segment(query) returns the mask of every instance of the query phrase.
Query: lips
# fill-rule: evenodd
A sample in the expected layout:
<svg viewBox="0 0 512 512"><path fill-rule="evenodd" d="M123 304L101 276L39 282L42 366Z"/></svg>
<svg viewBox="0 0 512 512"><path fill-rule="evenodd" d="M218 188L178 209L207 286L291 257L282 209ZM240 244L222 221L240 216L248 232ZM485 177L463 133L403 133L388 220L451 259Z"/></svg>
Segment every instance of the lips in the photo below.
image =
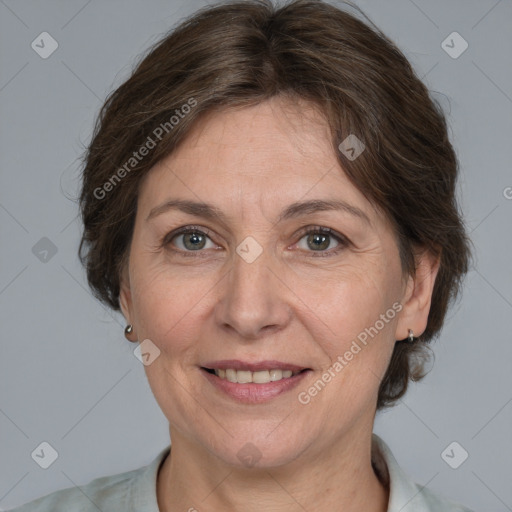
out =
<svg viewBox="0 0 512 512"><path fill-rule="evenodd" d="M225 396L240 403L247 404L258 404L273 400L279 396L289 392L297 387L311 372L311 370L304 370L293 376L275 381L260 383L256 383L252 382L248 383L235 383L219 377L213 373L210 373L202 367L201 373L211 385L213 389Z"/></svg>
<svg viewBox="0 0 512 512"><path fill-rule="evenodd" d="M238 360L223 360L221 361L210 361L201 366L203 373L214 387L238 401L246 403L260 403L271 399L294 388L311 370L296 364L273 360L250 362Z"/></svg>

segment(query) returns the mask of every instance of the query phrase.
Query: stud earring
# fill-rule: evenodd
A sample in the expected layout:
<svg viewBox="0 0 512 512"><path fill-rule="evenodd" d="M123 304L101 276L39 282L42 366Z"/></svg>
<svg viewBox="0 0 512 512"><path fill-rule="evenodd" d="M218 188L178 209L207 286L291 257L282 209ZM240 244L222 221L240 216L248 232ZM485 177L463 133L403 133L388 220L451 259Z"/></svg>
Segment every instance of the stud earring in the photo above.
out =
<svg viewBox="0 0 512 512"><path fill-rule="evenodd" d="M410 343L414 342L414 335L413 330L409 329L408 340L409 344Z"/></svg>
<svg viewBox="0 0 512 512"><path fill-rule="evenodd" d="M129 337L133 332L133 328L132 324L128 324L125 329L124 332L126 338L131 342L135 341L133 339L132 341Z"/></svg>

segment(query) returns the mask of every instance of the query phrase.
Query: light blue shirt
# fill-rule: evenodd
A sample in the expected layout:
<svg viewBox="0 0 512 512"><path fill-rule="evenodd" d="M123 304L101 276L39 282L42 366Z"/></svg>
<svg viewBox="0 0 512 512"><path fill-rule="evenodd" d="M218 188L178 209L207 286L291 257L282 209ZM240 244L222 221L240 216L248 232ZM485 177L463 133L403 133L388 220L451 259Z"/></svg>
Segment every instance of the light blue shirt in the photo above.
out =
<svg viewBox="0 0 512 512"><path fill-rule="evenodd" d="M74 487L56 491L7 512L96 512L100 510L104 512L160 512L158 507L156 489L158 471L161 464L170 452L169 445L147 466L123 473L98 478L80 488ZM388 512L474 512L468 508L450 501L413 481L402 470L386 444L378 435L372 434L372 463L380 478L390 489Z"/></svg>

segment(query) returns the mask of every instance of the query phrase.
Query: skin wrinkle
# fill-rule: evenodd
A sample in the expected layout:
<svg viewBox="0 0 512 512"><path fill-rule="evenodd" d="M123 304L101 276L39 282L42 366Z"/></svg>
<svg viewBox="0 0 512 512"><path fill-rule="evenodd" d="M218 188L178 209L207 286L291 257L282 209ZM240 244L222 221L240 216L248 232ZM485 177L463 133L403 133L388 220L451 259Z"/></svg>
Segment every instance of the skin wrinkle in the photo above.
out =
<svg viewBox="0 0 512 512"><path fill-rule="evenodd" d="M280 99L233 111L219 112L204 121L178 149L150 172L141 187L127 273L121 287L121 305L127 321L133 324L139 340L150 338L161 351L160 357L145 369L153 393L170 424L172 455L165 460L158 475L157 494L161 512L195 507L199 510L258 510L261 502L271 511L309 510L386 511L388 492L379 482L370 465L371 439L379 382L375 375L384 376L396 339L406 338L408 327L420 334L428 318L428 301L436 271L427 254L418 287L411 278L404 282L395 235L388 220L377 215L363 195L344 177L333 153L326 121L315 111L295 110L286 102L287 116L283 125ZM198 365L210 359L278 359L310 367L315 371L296 390L259 405L240 404L221 395L204 378ZM398 299L405 307L306 407L297 402L297 393L311 386L337 357L345 352L359 332L370 326ZM217 234L225 250L200 258L179 257L168 248L154 250L159 236L188 224L203 226ZM296 200L334 195L359 207L371 217L373 229L342 213L326 212L269 226L269 222L283 207ZM227 227L171 211L145 224L147 213L170 195L213 202L231 216ZM297 249L286 250L297 245L299 226L327 226L355 241L336 255L316 258ZM245 262L233 250L248 235L255 237L265 250L251 265ZM246 469L236 455L247 441L257 446L262 456L257 467ZM300 122L304 113L317 122ZM324 171L329 168L338 169L338 177ZM205 503L197 503L197 496L209 496ZM295 130L285 129L296 119Z"/></svg>

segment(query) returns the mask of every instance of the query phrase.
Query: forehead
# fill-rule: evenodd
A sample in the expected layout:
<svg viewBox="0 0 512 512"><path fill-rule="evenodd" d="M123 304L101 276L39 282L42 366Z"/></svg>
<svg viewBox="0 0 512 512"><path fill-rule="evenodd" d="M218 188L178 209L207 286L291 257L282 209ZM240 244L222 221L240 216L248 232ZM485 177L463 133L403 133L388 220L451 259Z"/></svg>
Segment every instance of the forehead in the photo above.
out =
<svg viewBox="0 0 512 512"><path fill-rule="evenodd" d="M319 199L341 200L354 205L365 212L370 219L375 213L372 206L346 176L333 149L329 127L323 115L310 103L293 104L287 100L274 98L268 101L253 106L210 113L199 121L188 136L173 153L158 163L148 174L141 189L139 207L145 212L150 210L170 196L217 204L221 208L236 210L242 214L258 208L269 212L300 200Z"/></svg>

